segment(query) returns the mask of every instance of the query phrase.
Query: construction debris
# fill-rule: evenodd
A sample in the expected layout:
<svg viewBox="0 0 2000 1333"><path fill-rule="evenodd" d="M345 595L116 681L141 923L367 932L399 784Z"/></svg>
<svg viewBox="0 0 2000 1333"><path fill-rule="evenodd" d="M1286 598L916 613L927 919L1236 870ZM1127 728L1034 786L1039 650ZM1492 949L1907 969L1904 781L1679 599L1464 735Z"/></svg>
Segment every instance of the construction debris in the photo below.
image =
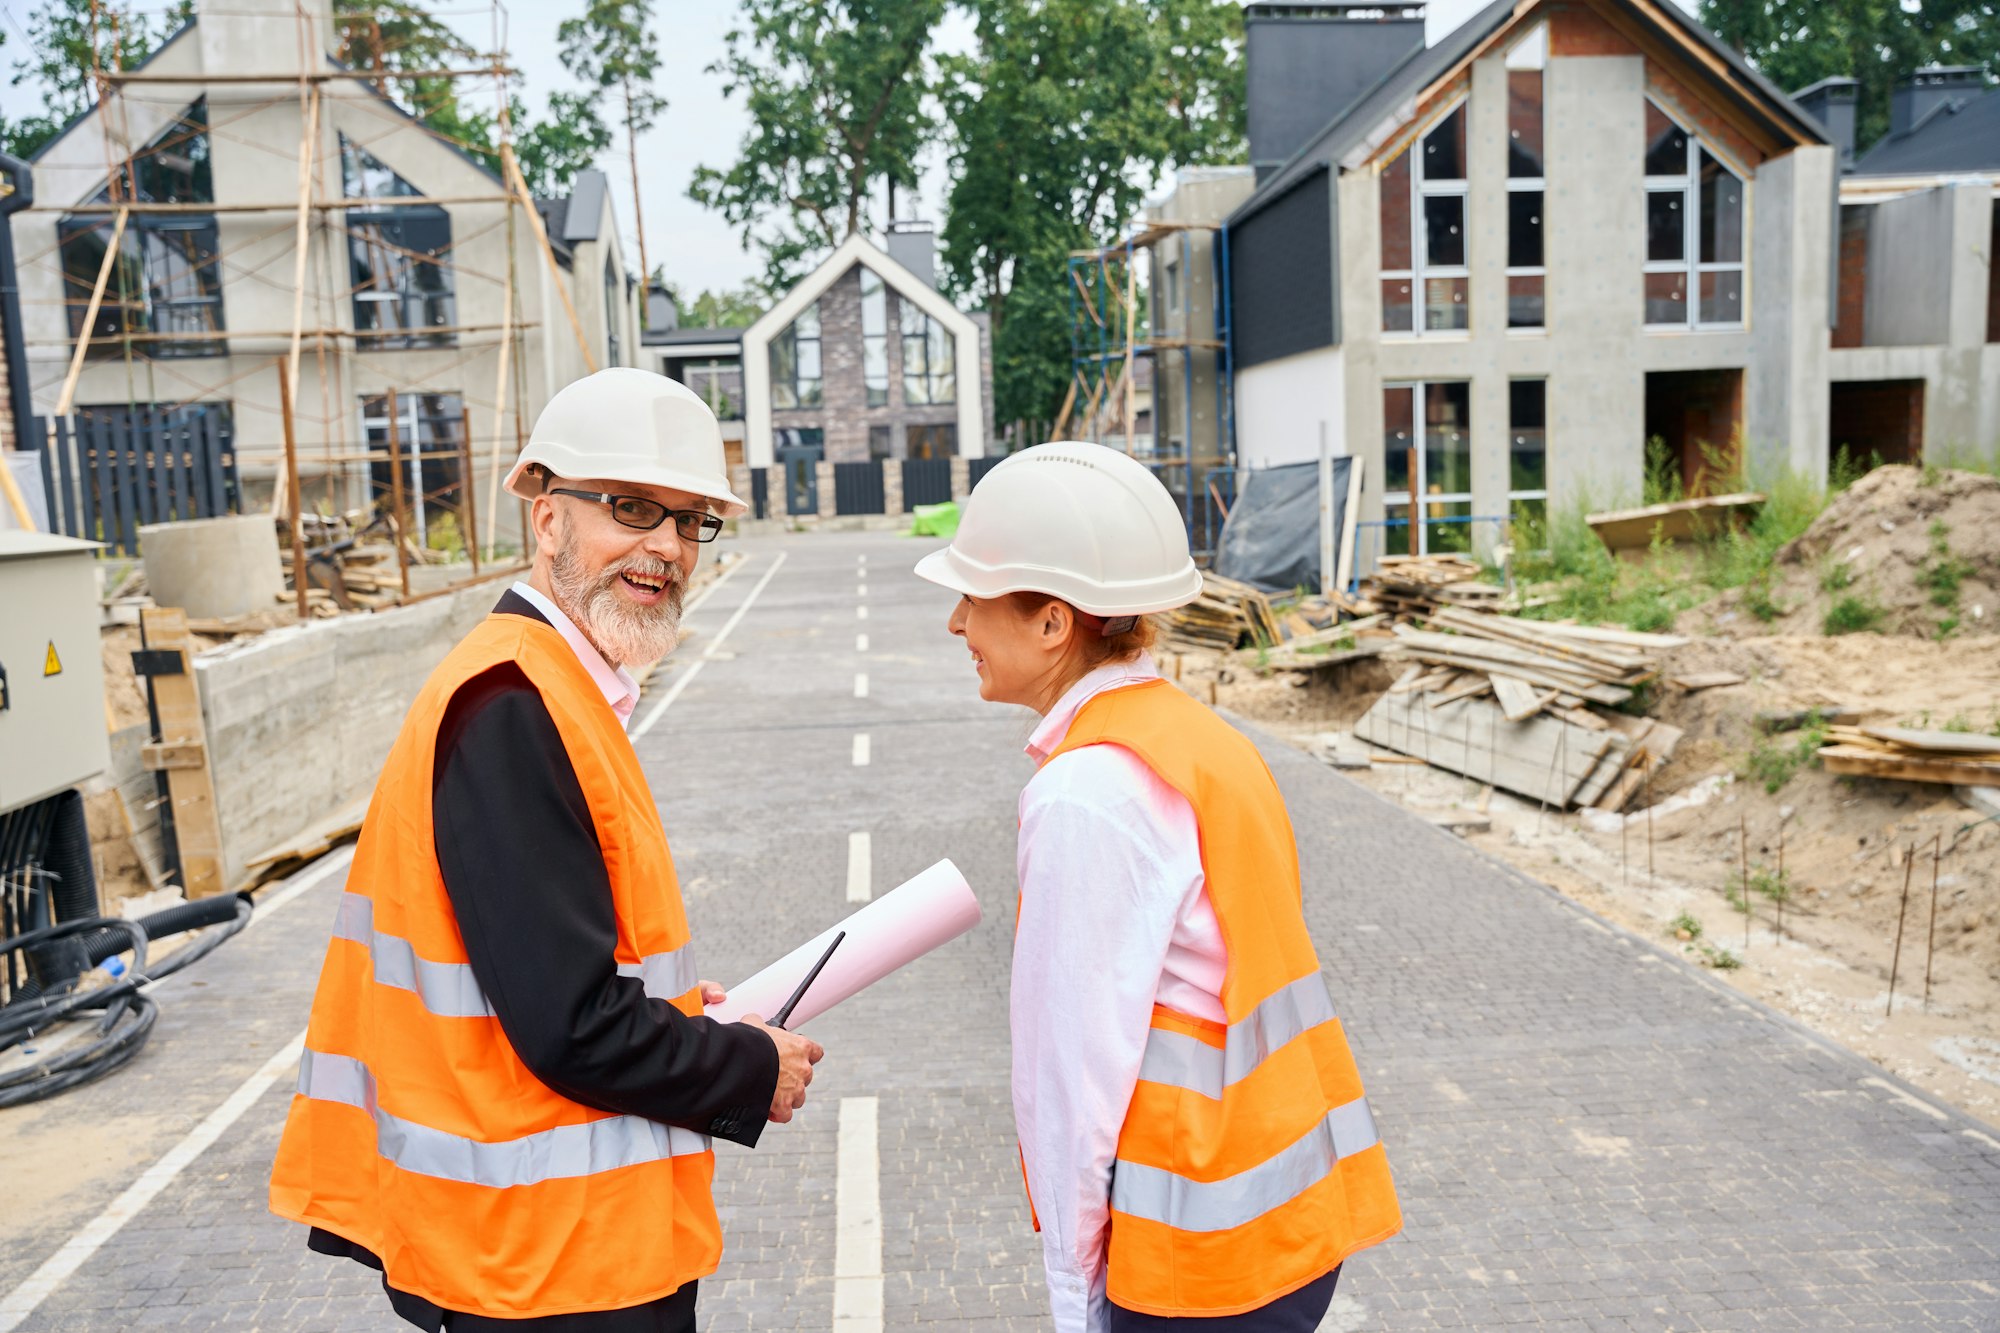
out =
<svg viewBox="0 0 2000 1333"><path fill-rule="evenodd" d="M1833 726L1828 731L1829 744L1816 752L1824 768L1836 774L1968 786L2000 786L2000 738L1959 732L1929 731L1881 726Z"/></svg>
<svg viewBox="0 0 2000 1333"><path fill-rule="evenodd" d="M1203 593L1193 602L1163 614L1160 618L1169 647L1231 651L1243 645L1266 648L1282 646L1323 653L1344 637L1380 623L1380 617L1364 623L1337 624L1346 599L1268 594L1252 585L1203 572Z"/></svg>
<svg viewBox="0 0 2000 1333"><path fill-rule="evenodd" d="M1733 493L1727 495L1687 499L1633 509L1588 515L1585 521L1613 553L1628 558L1640 557L1656 542L1671 542L1712 538L1731 527L1746 523L1757 515L1767 497L1756 493Z"/></svg>
<svg viewBox="0 0 2000 1333"><path fill-rule="evenodd" d="M1406 616L1427 616L1444 606L1469 607L1492 610L1507 605L1507 590L1483 580L1483 569L1477 560L1463 554L1435 554L1418 556L1384 556L1376 572L1360 581L1361 600L1369 610L1379 609Z"/></svg>

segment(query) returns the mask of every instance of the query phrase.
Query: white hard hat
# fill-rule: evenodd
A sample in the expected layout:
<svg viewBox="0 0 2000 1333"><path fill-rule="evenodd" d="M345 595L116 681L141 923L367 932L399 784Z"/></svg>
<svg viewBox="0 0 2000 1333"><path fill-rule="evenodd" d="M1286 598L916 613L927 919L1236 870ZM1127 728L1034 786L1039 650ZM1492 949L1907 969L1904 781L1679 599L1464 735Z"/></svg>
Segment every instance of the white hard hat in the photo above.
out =
<svg viewBox="0 0 2000 1333"><path fill-rule="evenodd" d="M712 500L723 518L741 517L749 507L729 489L721 430L709 406L686 385L654 372L615 366L575 380L556 393L537 418L528 444L507 476L505 489L522 499L533 499L539 488L522 485L528 467L539 463L558 477L628 482L690 492Z"/></svg>
<svg viewBox="0 0 2000 1333"><path fill-rule="evenodd" d="M1035 446L1008 457L985 475L965 502L955 537L947 548L928 555L915 566L917 575L957 592L984 599L1024 591L1048 594L1096 616L1119 617L1154 613L1189 603L1200 594L1203 580L1190 555L1186 529L1171 494L1145 466L1121 452L1091 443L1056 442Z"/></svg>

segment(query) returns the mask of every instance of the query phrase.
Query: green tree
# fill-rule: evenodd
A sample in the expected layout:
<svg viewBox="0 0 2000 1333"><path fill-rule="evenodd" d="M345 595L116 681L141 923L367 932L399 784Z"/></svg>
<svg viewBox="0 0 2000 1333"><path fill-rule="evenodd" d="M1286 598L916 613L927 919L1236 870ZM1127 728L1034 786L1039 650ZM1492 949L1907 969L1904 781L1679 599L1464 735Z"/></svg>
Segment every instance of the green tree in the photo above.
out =
<svg viewBox="0 0 2000 1333"><path fill-rule="evenodd" d="M879 181L915 187L918 155L937 133L925 106L934 80L926 57L932 30L945 12L947 0L744 0L745 25L729 33L724 57L710 69L725 76L725 92L745 94L752 124L728 169L698 167L688 195L722 213L765 258L768 285L781 289L795 280L807 259L870 227L872 190Z"/></svg>
<svg viewBox="0 0 2000 1333"><path fill-rule="evenodd" d="M146 14L117 0L100 0L94 16L90 0L46 0L26 21L29 57L14 64L13 85L32 84L41 95L41 111L3 127L6 151L25 158L42 148L68 123L95 102L97 92L91 70L131 69L146 60L164 38L182 27L192 12L192 0L180 0L163 13L156 27Z"/></svg>
<svg viewBox="0 0 2000 1333"><path fill-rule="evenodd" d="M1700 20L1782 88L1794 90L1834 75L1858 79L1856 148L1864 152L1888 131L1891 92L1896 82L1926 63L1982 66L1990 77L2000 76L2000 7L1991 0L1701 0Z"/></svg>
<svg viewBox="0 0 2000 1333"><path fill-rule="evenodd" d="M978 0L976 52L942 62L954 177L943 234L945 275L954 292L987 308L993 329L996 417L1045 421L1054 416L1070 378L1067 253L1113 237L1131 219L1161 173L1180 166L1240 159L1244 150L1240 9L1200 0Z"/></svg>
<svg viewBox="0 0 2000 1333"><path fill-rule="evenodd" d="M690 300L669 287L682 327L706 328L747 327L761 316L770 303L765 294L753 285L733 289L704 290Z"/></svg>
<svg viewBox="0 0 2000 1333"><path fill-rule="evenodd" d="M622 100L642 273L651 271L647 258L640 175L637 162L637 135L652 127L668 102L651 89L661 58L650 27L652 0L589 0L582 17L566 20L557 28L562 60L569 71L587 85L618 94Z"/></svg>

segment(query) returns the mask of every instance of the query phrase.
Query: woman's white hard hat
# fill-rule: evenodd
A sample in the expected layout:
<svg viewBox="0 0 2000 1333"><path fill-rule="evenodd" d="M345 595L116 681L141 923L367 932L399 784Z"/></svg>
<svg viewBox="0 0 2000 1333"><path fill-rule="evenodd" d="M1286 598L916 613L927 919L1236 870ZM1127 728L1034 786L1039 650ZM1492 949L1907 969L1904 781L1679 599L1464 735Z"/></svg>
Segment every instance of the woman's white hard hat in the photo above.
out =
<svg viewBox="0 0 2000 1333"><path fill-rule="evenodd" d="M650 371L614 366L573 381L552 397L537 418L528 444L505 479L508 492L531 501L541 489L525 479L528 468L538 463L558 477L639 484L690 492L710 500L722 518L741 517L749 507L730 490L720 428L710 407L686 385Z"/></svg>
<svg viewBox="0 0 2000 1333"><path fill-rule="evenodd" d="M1191 557L1183 519L1170 493L1150 470L1122 452L1090 443L1052 442L1011 454L984 476L964 503L957 533L948 547L925 556L915 568L921 577L962 594L984 599L1016 592L1046 593L1095 616L1116 617L1150 614L1187 604L1200 594L1203 580Z"/></svg>

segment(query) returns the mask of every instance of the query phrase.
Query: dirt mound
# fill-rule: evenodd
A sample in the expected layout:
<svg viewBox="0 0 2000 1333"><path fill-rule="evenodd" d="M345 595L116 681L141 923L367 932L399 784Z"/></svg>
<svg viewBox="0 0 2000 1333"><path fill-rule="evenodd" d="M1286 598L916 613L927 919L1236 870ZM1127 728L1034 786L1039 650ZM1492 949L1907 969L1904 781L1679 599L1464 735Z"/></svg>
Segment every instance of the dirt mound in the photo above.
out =
<svg viewBox="0 0 2000 1333"><path fill-rule="evenodd" d="M1777 551L1768 593L1780 614L1766 627L1736 626L1739 632L1810 634L1827 632L1830 613L1844 629L1924 637L2000 634L2000 478L1957 470L1891 465L1870 471L1837 497L1801 536ZM1755 590L1743 590L1731 600L1747 611Z"/></svg>

